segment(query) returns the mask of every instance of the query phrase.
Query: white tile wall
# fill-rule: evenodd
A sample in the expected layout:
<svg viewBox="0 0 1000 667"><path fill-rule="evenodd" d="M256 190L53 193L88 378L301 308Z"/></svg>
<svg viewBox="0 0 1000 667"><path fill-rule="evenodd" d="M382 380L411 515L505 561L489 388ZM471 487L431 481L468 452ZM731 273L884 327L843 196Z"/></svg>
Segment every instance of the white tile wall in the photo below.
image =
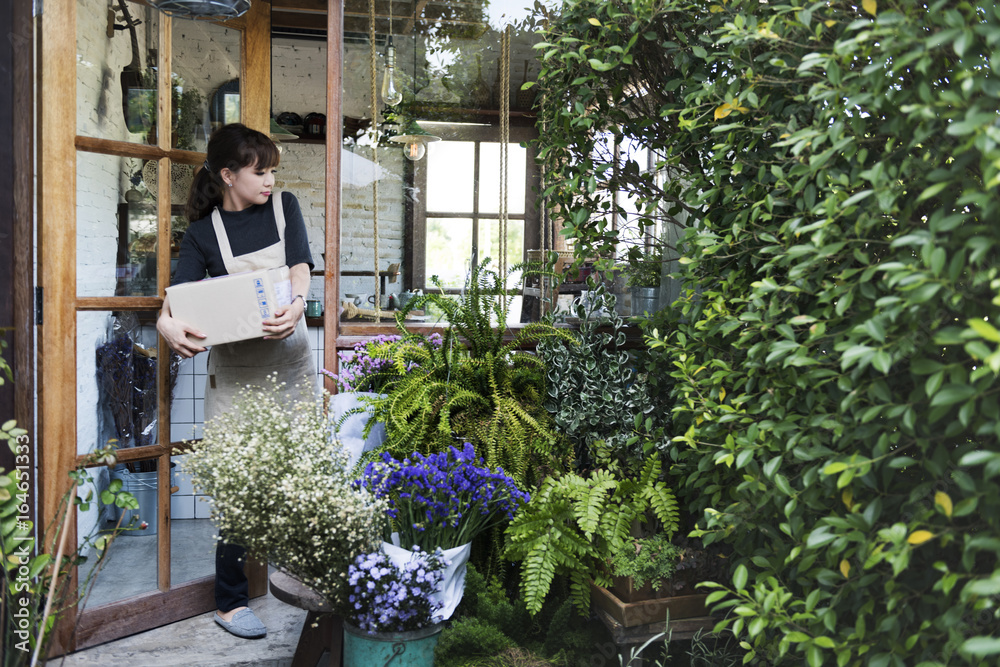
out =
<svg viewBox="0 0 1000 667"><path fill-rule="evenodd" d="M201 437L204 418L204 393L206 381L208 352L197 354L193 359L185 359L180 363L171 408L171 438L173 442ZM175 470L172 484L180 488L171 497L172 519L208 518L211 511L210 498L196 493L189 476L181 471ZM308 329L310 344L315 356L317 374L323 368L324 339L322 326ZM185 456L173 456L173 461L182 462Z"/></svg>

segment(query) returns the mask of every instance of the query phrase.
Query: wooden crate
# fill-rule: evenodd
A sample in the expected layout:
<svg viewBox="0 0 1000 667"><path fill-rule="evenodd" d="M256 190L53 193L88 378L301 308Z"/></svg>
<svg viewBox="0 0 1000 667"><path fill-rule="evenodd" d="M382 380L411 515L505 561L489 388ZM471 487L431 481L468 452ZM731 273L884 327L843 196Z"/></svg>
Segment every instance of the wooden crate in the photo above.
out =
<svg viewBox="0 0 1000 667"><path fill-rule="evenodd" d="M660 598L635 602L626 602L621 600L610 591L595 584L591 584L591 593L592 605L604 611L620 625L627 628L645 625L665 621L669 609L671 622L689 618L707 617L708 613L705 602L708 594L695 594Z"/></svg>

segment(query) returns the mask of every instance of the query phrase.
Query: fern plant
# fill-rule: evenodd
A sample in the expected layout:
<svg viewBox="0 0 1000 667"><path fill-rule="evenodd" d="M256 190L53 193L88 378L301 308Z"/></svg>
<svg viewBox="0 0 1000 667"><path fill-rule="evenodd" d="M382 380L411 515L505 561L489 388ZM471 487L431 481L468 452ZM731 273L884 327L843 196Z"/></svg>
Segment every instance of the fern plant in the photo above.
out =
<svg viewBox="0 0 1000 667"><path fill-rule="evenodd" d="M574 342L571 336L548 323L532 323L513 331L509 339L504 340L510 301L501 276L488 268L488 259L472 272L467 290L455 300L442 292L430 293L411 300L395 317L402 338L391 345L373 348L370 353L390 360L398 377L387 384L381 397L363 397L373 416L368 428L380 421L386 425L387 440L369 458L385 451L400 459L415 451L427 454L445 450L448 446L469 441L490 468L501 467L521 484L527 483L533 455L539 454L559 460L561 440L543 406L545 381L544 364L539 358L522 349L548 337ZM442 312L448 323L439 342L406 329L404 321L409 310L432 307ZM513 266L509 274L521 269Z"/></svg>
<svg viewBox="0 0 1000 667"><path fill-rule="evenodd" d="M679 518L677 502L673 492L661 478L661 461L655 453L646 462L637 476L622 475L616 466L594 470L585 475L570 473L545 479L528 504L521 509L506 531L509 544L505 557L521 561L521 591L528 609L533 615L540 610L557 574L569 578L572 601L581 613L589 608L590 580L607 587L612 582L606 566L613 553L629 540L633 522L646 520L650 515L660 522L660 531L670 537L677 530Z"/></svg>

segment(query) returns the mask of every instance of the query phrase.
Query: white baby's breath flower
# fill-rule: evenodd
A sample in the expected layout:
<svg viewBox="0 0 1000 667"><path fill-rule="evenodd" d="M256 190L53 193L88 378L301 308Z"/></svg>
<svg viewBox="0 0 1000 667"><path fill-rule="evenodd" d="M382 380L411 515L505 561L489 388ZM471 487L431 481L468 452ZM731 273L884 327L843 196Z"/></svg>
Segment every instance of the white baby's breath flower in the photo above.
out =
<svg viewBox="0 0 1000 667"><path fill-rule="evenodd" d="M367 492L353 488L346 452L336 439L324 410L328 397L325 393L318 400L288 401L288 392L272 379L266 388L243 390L232 412L206 423L202 442L194 444L183 466L200 490L213 497L213 519L226 540L243 546L316 589L335 604L342 603L347 568L357 554L374 551L381 539L386 506Z"/></svg>

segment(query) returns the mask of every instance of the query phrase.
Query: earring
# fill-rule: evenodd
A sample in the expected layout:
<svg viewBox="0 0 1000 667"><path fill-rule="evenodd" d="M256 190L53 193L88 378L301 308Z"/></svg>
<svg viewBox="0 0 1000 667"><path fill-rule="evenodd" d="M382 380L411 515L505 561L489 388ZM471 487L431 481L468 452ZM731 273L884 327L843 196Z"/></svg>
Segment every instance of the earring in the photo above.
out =
<svg viewBox="0 0 1000 667"><path fill-rule="evenodd" d="M234 185L231 183L227 183L228 188L229 187L231 187Z"/></svg>

